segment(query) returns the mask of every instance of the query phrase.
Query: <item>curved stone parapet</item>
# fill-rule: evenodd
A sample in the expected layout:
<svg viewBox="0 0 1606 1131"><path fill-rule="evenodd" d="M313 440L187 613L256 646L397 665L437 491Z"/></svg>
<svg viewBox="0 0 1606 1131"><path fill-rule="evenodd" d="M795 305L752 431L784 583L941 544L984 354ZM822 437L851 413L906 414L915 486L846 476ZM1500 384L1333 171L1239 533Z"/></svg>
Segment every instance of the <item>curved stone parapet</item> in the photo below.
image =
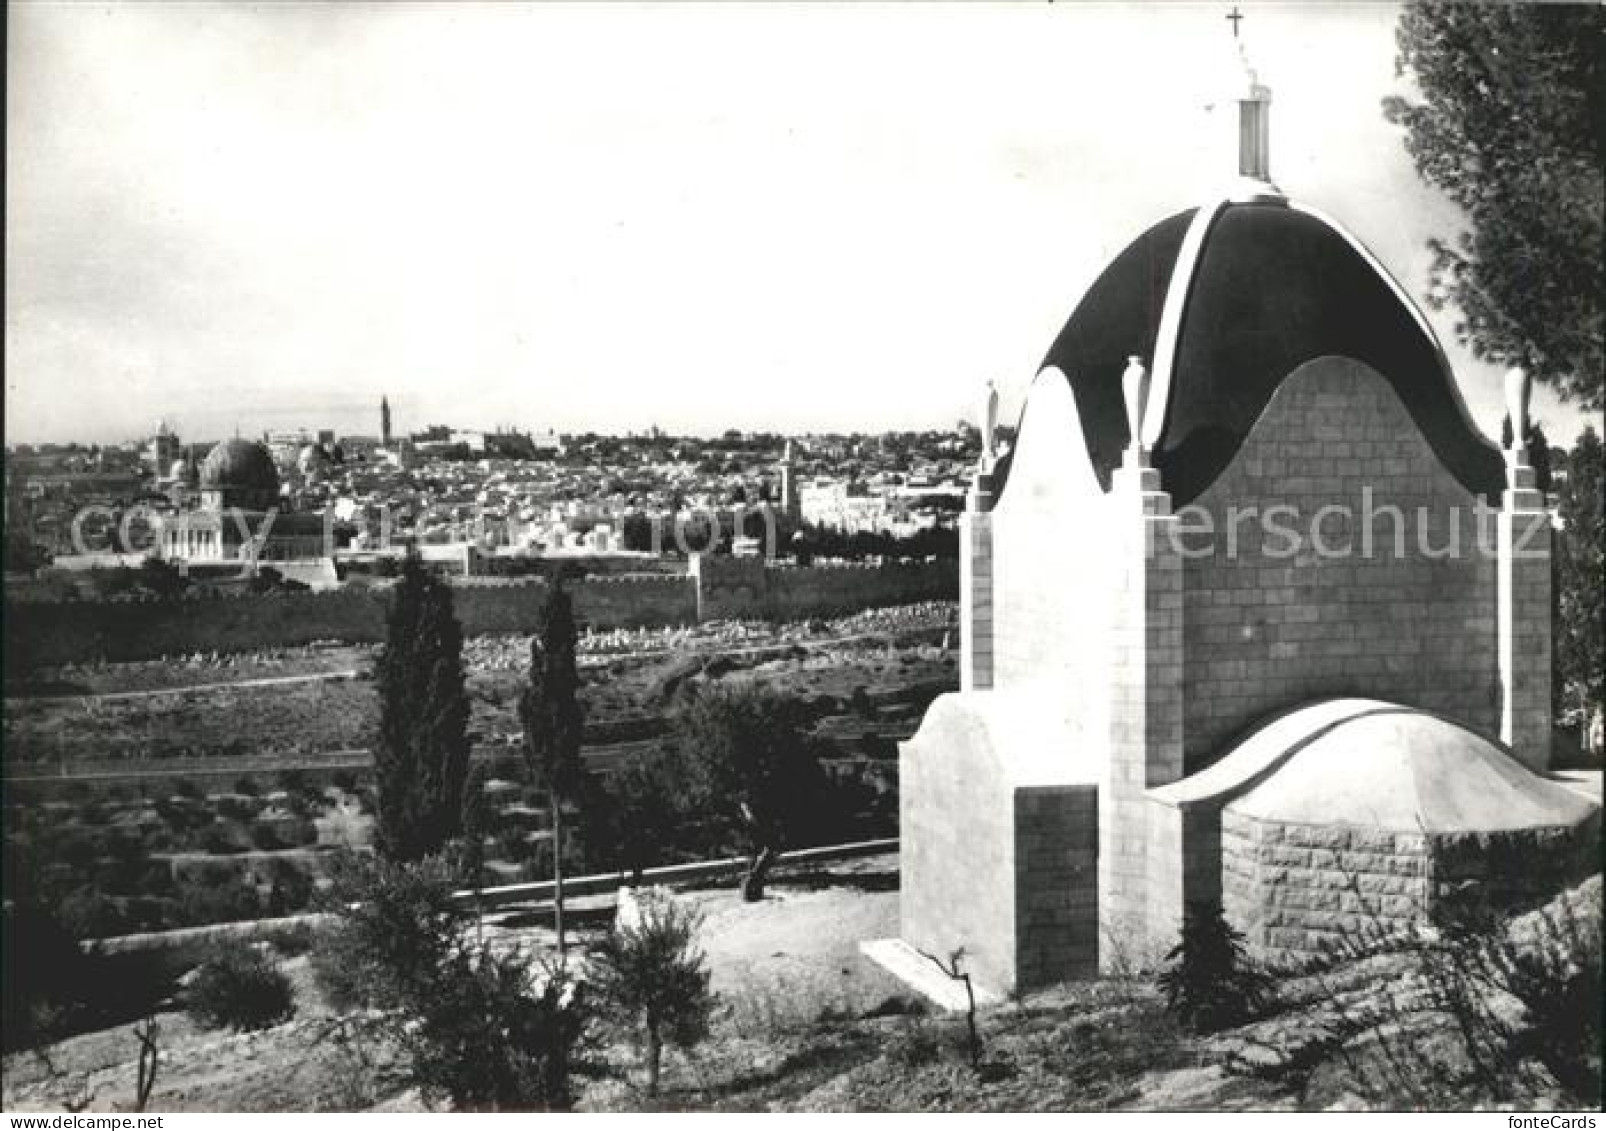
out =
<svg viewBox="0 0 1606 1131"><path fill-rule="evenodd" d="M1352 698L1319 702L1290 712L1262 726L1209 769L1148 793L1151 928L1161 935L1179 928L1185 906L1216 901L1264 954L1290 959L1382 931L1394 933L1458 903L1481 901L1511 908L1540 898L1586 869L1600 822L1600 804L1564 782L1533 772L1500 743L1442 716L1377 700Z"/></svg>

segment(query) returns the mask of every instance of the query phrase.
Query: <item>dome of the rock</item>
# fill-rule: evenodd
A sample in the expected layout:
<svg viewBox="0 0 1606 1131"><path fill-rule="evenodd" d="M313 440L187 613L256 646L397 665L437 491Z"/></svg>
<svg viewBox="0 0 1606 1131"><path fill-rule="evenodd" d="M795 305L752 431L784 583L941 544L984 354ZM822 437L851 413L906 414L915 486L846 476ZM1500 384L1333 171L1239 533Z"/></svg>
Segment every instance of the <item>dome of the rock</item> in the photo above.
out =
<svg viewBox="0 0 1606 1131"><path fill-rule="evenodd" d="M216 501L224 506L261 509L272 506L278 495L279 477L271 456L264 445L240 439L230 439L215 446L202 463L199 480L201 490L218 496Z"/></svg>
<svg viewBox="0 0 1606 1131"><path fill-rule="evenodd" d="M1130 437L1122 400L1121 375L1133 354L1148 362L1152 375L1144 432L1164 486L1178 506L1191 502L1224 470L1285 377L1315 357L1342 356L1362 361L1387 379L1444 466L1468 489L1494 501L1503 487L1501 454L1471 423L1438 342L1420 311L1359 241L1320 214L1270 192L1248 200L1224 200L1163 219L1131 243L1093 283L1051 346L1042 364L1059 368L1072 387L1092 469L1106 489Z"/></svg>

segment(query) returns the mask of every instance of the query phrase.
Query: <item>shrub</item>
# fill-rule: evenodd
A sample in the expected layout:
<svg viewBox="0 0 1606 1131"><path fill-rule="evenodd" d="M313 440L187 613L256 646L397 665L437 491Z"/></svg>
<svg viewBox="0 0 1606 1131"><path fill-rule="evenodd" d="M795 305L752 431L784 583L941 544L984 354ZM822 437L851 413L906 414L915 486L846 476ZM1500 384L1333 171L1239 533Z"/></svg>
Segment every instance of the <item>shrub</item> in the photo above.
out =
<svg viewBox="0 0 1606 1131"><path fill-rule="evenodd" d="M132 896L157 897L171 895L176 889L171 867L166 861L145 861L141 865L130 886Z"/></svg>
<svg viewBox="0 0 1606 1131"><path fill-rule="evenodd" d="M522 953L500 954L465 940L467 913L451 901L452 873L442 861L433 857L414 865L380 859L346 861L338 868L331 906L338 920L316 936L312 964L321 989L337 1011L358 1004L383 1008L392 1039L408 1054L409 1076L428 1097L447 1097L459 1108L519 1109L567 1107L571 1100L569 1077L572 1060L587 1039L586 1011L580 988L560 970L547 969L533 978L530 960Z"/></svg>
<svg viewBox="0 0 1606 1131"><path fill-rule="evenodd" d="M1419 987L1414 994L1381 994L1343 1012L1339 1030L1350 1037L1370 1037L1376 1054L1369 1059L1345 1053L1349 1078L1372 1103L1440 1108L1513 1103L1595 1107L1601 1100L1601 989L1602 957L1598 877L1532 913L1507 921L1497 906L1468 904L1441 924L1436 934L1397 942L1381 952L1399 968L1394 981Z"/></svg>
<svg viewBox="0 0 1606 1131"><path fill-rule="evenodd" d="M925 1017L916 1016L907 1019L894 1031L885 1048L885 1055L893 1063L906 1068L917 1068L934 1063L942 1056L943 1050L942 1034L938 1026Z"/></svg>
<svg viewBox="0 0 1606 1131"><path fill-rule="evenodd" d="M3 928L4 945L0 950L3 973L4 1047L7 1052L54 1038L73 1011L85 961L73 932L56 909L29 900L5 906Z"/></svg>
<svg viewBox="0 0 1606 1131"><path fill-rule="evenodd" d="M313 948L316 940L316 932L313 926L305 921L299 921L275 933L272 940L274 948L279 955L285 958L291 958L310 953Z"/></svg>
<svg viewBox="0 0 1606 1131"><path fill-rule="evenodd" d="M691 1048L706 1037L713 1000L705 957L695 943L702 917L661 890L647 890L637 897L635 916L624 914L594 955L592 972L602 999L615 1019L629 1031L643 1050L649 1095L657 1092L662 1050L666 1043L682 1048Z"/></svg>
<svg viewBox="0 0 1606 1131"><path fill-rule="evenodd" d="M198 879L181 885L178 906L179 925L191 926L258 918L263 908L254 887L241 881L238 877L231 876L226 878Z"/></svg>
<svg viewBox="0 0 1606 1131"><path fill-rule="evenodd" d="M220 855L230 855L248 851L253 843L251 835L238 821L224 820L215 823L203 830L200 835L200 844L205 852Z"/></svg>
<svg viewBox="0 0 1606 1131"><path fill-rule="evenodd" d="M169 828L181 834L199 829L212 823L213 816L202 801L175 797L157 800L154 806L159 817Z"/></svg>
<svg viewBox="0 0 1606 1131"><path fill-rule="evenodd" d="M442 965L467 923L467 914L450 900L454 876L439 860L427 860L414 867L383 860L351 857L337 863L332 869L334 882L324 900L337 919L319 931L311 956L315 979L333 1009L345 1011L358 1007L392 1009L422 993L433 971Z"/></svg>
<svg viewBox="0 0 1606 1131"><path fill-rule="evenodd" d="M60 919L75 938L98 938L114 936L124 933L127 921L118 902L95 888L84 887L73 891L59 902Z"/></svg>
<svg viewBox="0 0 1606 1131"><path fill-rule="evenodd" d="M235 780L232 787L234 793L244 797L256 798L260 796L261 788L253 777L249 775L242 775Z"/></svg>
<svg viewBox="0 0 1606 1131"><path fill-rule="evenodd" d="M230 943L201 965L185 995L186 1010L197 1023L206 1028L228 1028L245 1031L269 1028L290 1018L295 1012L292 986L289 980L265 954L244 944Z"/></svg>
<svg viewBox="0 0 1606 1131"><path fill-rule="evenodd" d="M534 851L529 841L527 832L518 826L510 824L498 830L494 835L495 851L500 859L513 863L528 862L534 855Z"/></svg>
<svg viewBox="0 0 1606 1131"><path fill-rule="evenodd" d="M304 772L293 768L288 768L277 772L276 781L279 789L292 799L307 792L309 787L307 778Z"/></svg>
<svg viewBox="0 0 1606 1131"><path fill-rule="evenodd" d="M1479 965L1485 974L1524 1004L1524 1026L1512 1033L1509 1045L1516 1061L1532 1058L1542 1064L1581 1106L1597 1107L1602 1101L1602 982L1603 962L1601 924L1598 911L1564 904L1540 911L1533 937L1525 942L1503 933L1497 942L1481 947Z"/></svg>
<svg viewBox="0 0 1606 1131"><path fill-rule="evenodd" d="M571 1069L578 1052L587 1042L587 1017L582 988L557 967L549 967L532 981L529 960L521 953L499 954L487 947L461 947L433 974L427 992L403 1009L414 1019L400 1030L401 1043L410 1053L412 1079L428 1097L447 1096L459 1110L564 1110L572 1104Z"/></svg>
<svg viewBox="0 0 1606 1131"><path fill-rule="evenodd" d="M1165 956L1167 965L1158 978L1169 1010L1185 1025L1197 1032L1212 1032L1239 1024L1264 1011L1271 992L1272 980L1249 959L1242 935L1227 922L1218 904L1188 906L1179 943Z"/></svg>
<svg viewBox="0 0 1606 1131"><path fill-rule="evenodd" d="M584 807L588 817L582 831L583 842L597 865L629 873L638 884L644 869L666 860L674 845L682 816L680 791L670 763L660 752L634 755L614 773L587 783L593 795Z"/></svg>
<svg viewBox="0 0 1606 1131"><path fill-rule="evenodd" d="M67 829L57 838L56 853L60 861L79 871L87 871L99 856L101 848L101 838L94 834L74 829Z"/></svg>
<svg viewBox="0 0 1606 1131"><path fill-rule="evenodd" d="M278 917L294 914L305 910L312 900L315 886L313 880L303 871L291 865L277 871L271 886L265 908L268 915ZM310 944L302 950L310 949Z"/></svg>
<svg viewBox="0 0 1606 1131"><path fill-rule="evenodd" d="M242 822L251 820L256 814L258 807L251 799L230 795L225 795L216 800L216 810L219 815L224 818Z"/></svg>

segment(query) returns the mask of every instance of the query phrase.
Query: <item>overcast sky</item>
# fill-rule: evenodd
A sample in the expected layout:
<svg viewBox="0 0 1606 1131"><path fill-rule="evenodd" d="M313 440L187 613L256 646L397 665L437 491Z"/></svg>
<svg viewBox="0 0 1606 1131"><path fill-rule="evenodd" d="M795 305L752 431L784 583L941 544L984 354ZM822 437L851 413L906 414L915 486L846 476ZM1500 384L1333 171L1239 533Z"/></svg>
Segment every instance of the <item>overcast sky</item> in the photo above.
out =
<svg viewBox="0 0 1606 1131"><path fill-rule="evenodd" d="M1230 135L1203 110L1232 51L1225 5L637 6L22 3L9 7L6 298L6 440L120 440L144 435L164 415L192 440L298 425L377 433L377 400L388 392L401 429L437 423L569 430L871 430L948 426L973 410L989 375L1005 390L1005 420L1079 295L1108 260L1155 219L1200 202L1233 171ZM1248 50L1273 92L1272 172L1285 191L1334 215L1365 241L1414 296L1423 293L1427 237L1455 230L1456 214L1418 180L1378 101L1394 89L1393 4L1242 4ZM1454 345L1449 315L1432 315L1478 422L1498 428L1501 377ZM1536 405L1556 441L1572 436L1578 419L1541 394Z"/></svg>

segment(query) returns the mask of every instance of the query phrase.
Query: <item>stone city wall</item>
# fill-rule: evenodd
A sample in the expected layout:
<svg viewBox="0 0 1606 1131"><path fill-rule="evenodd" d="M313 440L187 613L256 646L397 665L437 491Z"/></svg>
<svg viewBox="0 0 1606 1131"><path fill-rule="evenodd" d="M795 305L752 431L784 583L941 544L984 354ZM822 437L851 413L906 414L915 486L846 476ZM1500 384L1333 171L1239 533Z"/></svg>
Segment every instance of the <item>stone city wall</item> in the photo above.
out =
<svg viewBox="0 0 1606 1131"><path fill-rule="evenodd" d="M766 585L759 607L750 612L735 614L787 619L808 616L833 616L851 613L860 609L933 600L958 600L958 562L947 558L929 562L864 566L855 565L769 568L765 573Z"/></svg>
<svg viewBox="0 0 1606 1131"><path fill-rule="evenodd" d="M370 644L384 639L388 587L179 599L41 602L6 602L4 622L5 660L12 669L83 661L152 659L160 656L294 646L328 640ZM765 568L759 563L757 588L740 600L726 592L704 602L702 617L794 617L837 614L868 607L956 597L957 563L938 562L884 567ZM594 628L671 626L697 623L699 602L696 578L684 575L591 577L569 582L578 620ZM453 586L455 609L467 635L534 632L546 584L540 579L459 579Z"/></svg>

